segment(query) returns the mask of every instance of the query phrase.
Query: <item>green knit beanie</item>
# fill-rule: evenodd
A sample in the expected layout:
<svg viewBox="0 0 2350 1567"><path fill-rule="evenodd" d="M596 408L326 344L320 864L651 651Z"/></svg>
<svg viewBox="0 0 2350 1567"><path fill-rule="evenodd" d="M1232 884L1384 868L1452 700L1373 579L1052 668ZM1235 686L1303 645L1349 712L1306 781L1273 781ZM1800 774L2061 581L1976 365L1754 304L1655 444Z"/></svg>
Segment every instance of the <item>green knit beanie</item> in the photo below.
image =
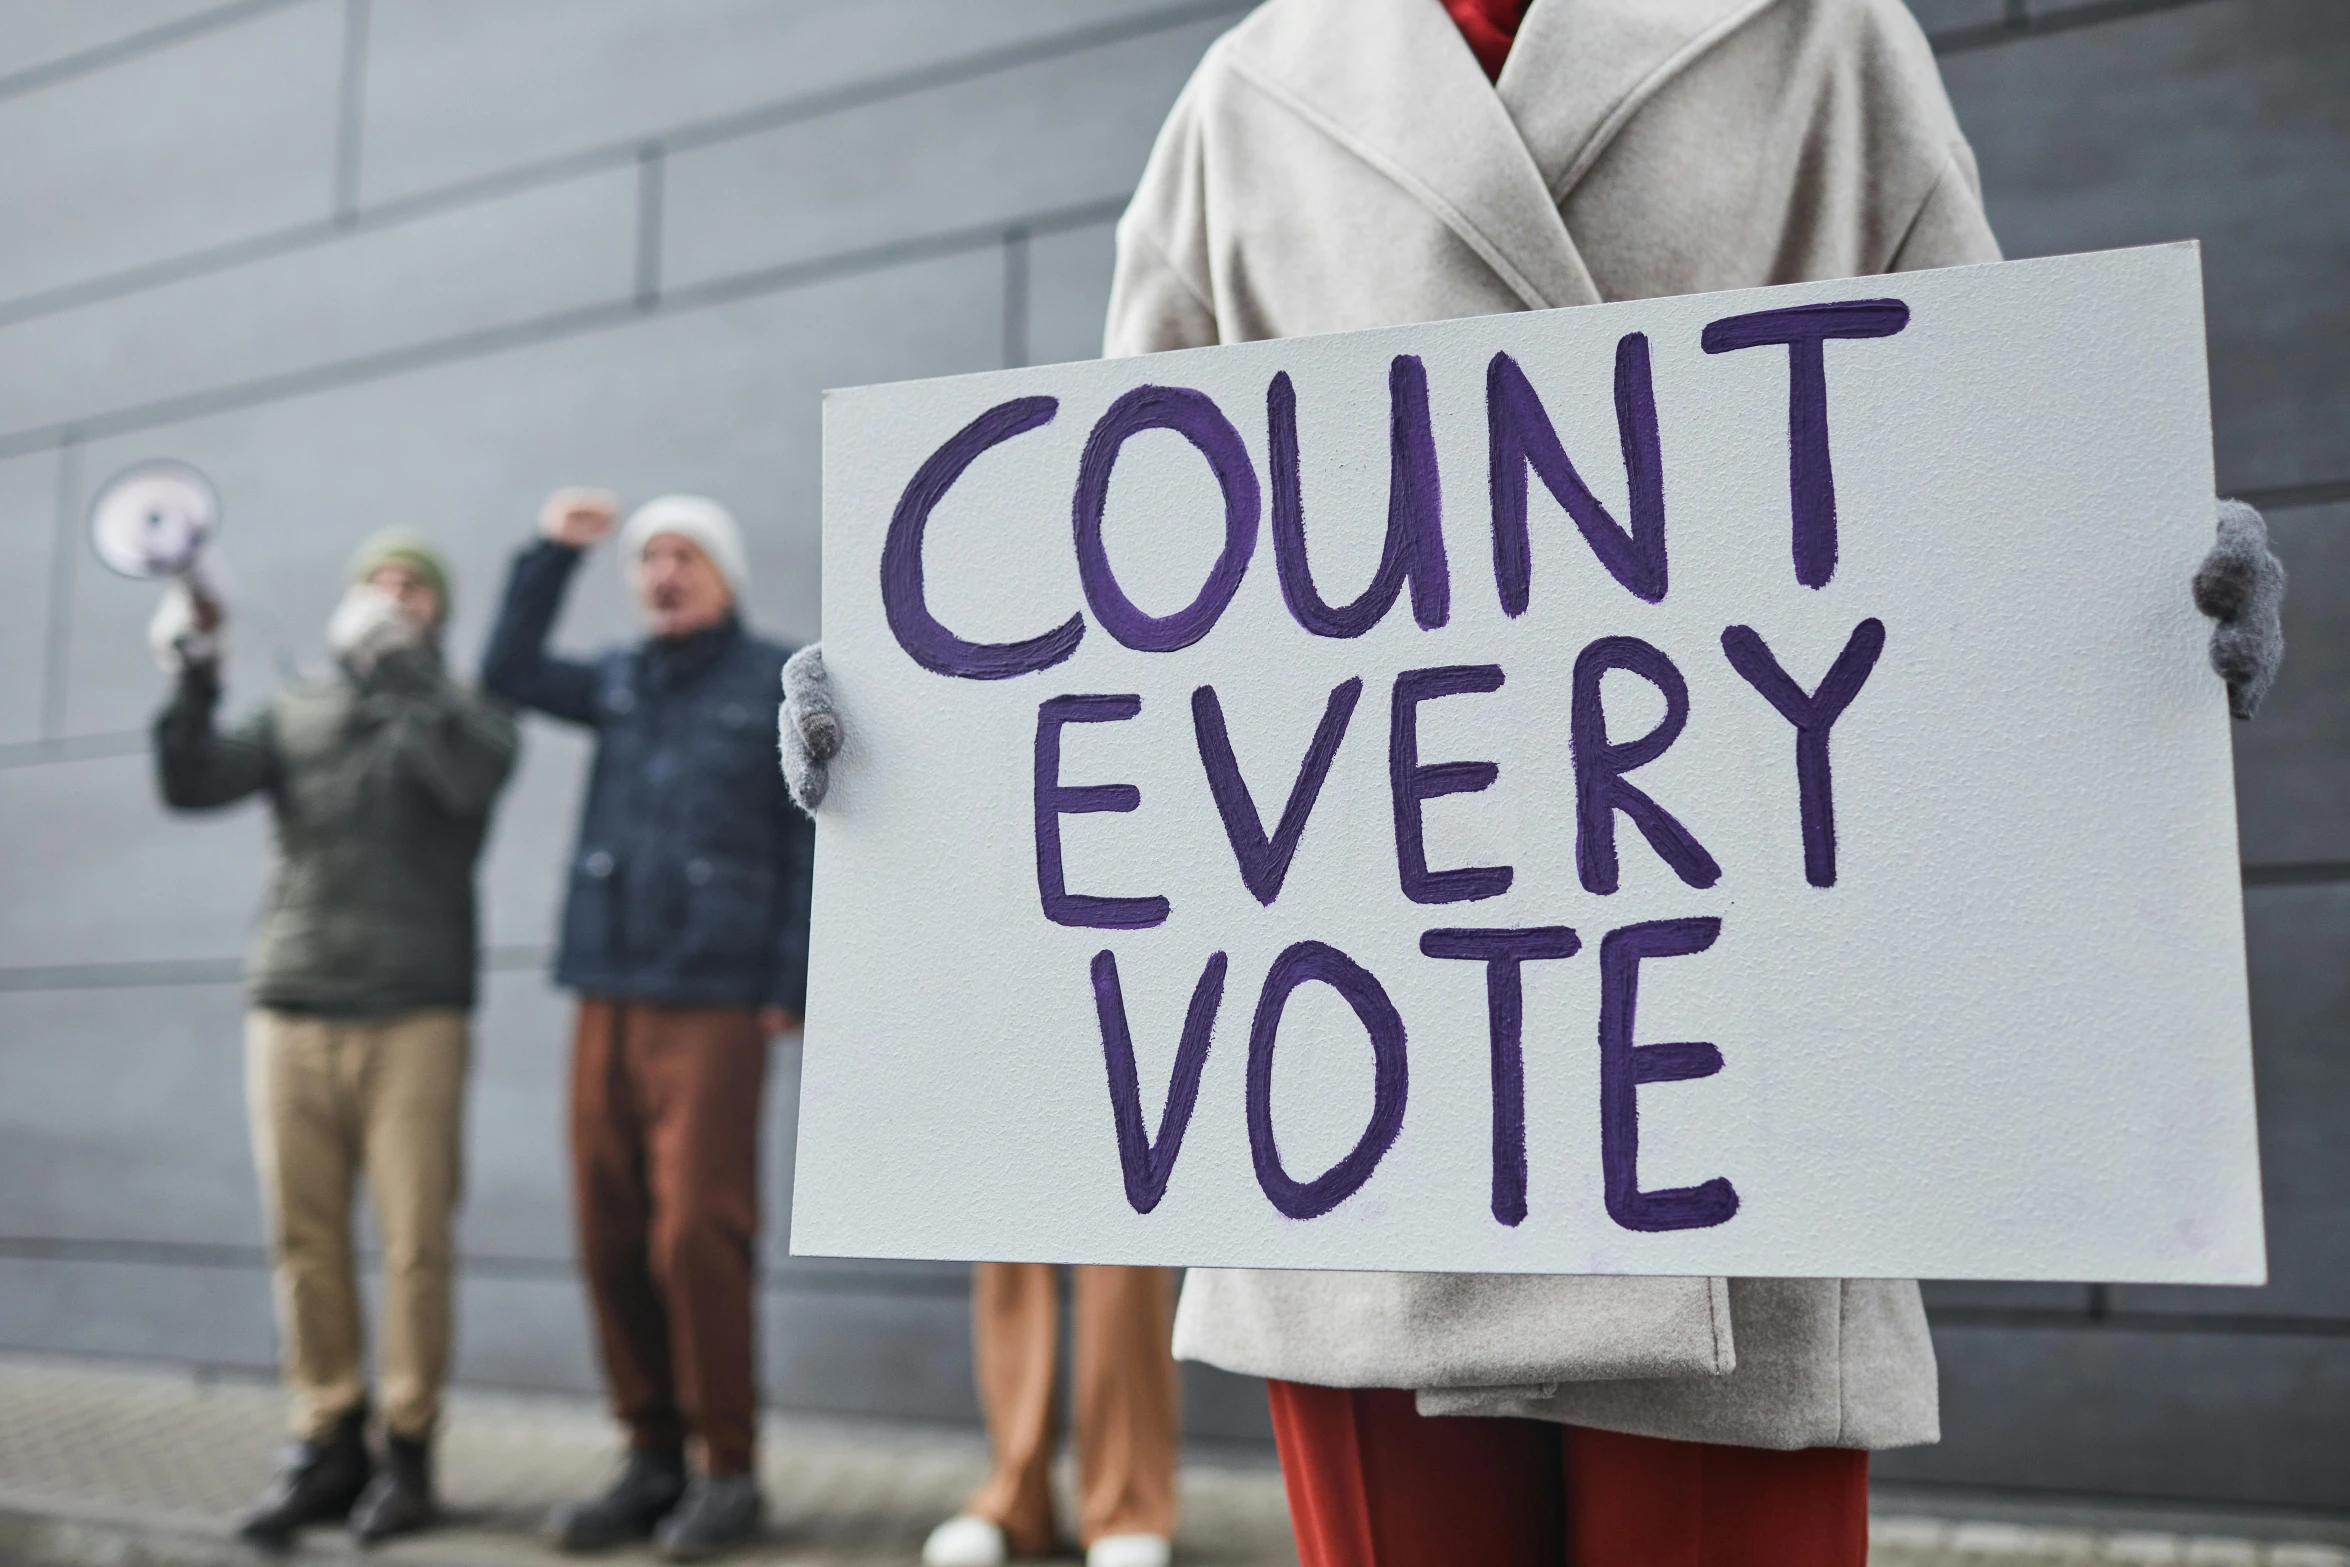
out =
<svg viewBox="0 0 2350 1567"><path fill-rule="evenodd" d="M365 540L352 558L349 575L352 583L362 582L380 566L394 562L409 567L430 581L440 601L442 622L448 621L453 602L451 575L443 558L428 538L411 530L393 528L380 531Z"/></svg>

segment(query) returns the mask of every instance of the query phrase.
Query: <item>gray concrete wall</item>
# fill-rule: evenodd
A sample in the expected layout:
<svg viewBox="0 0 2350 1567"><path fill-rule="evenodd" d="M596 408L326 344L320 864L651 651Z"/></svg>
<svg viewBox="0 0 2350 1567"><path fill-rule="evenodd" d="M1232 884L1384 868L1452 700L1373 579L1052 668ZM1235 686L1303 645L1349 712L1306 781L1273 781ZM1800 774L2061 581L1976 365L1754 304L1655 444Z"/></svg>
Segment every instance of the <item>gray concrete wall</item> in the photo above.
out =
<svg viewBox="0 0 2350 1567"><path fill-rule="evenodd" d="M754 533L754 619L794 639L816 633L818 388L1084 356L1095 349L1117 214L1162 115L1202 48L1242 7L1224 0L874 0L850 9L754 0L29 0L0 14L0 555L0 1113L0 1347L266 1367L272 1341L239 1098L236 954L266 866L260 814L167 822L154 803L139 730L159 691L140 633L153 594L98 570L78 534L91 488L132 459L170 453L203 466L228 498L227 551L252 611L236 628L234 692L256 698L286 662L315 655L346 552L374 526L410 522L450 542L461 572L454 651L474 656L503 558L552 484L707 490L734 505ZM2293 659L2269 714L2239 737L2240 784L2274 1283L2259 1292L1935 1285L1948 1440L1880 1467L1904 1480L2350 1507L2350 964L2350 449L2350 9L2333 0L1917 0L1982 163L1993 217L2014 255L2200 236L2206 245L2221 483L2267 503L2294 577ZM583 756L576 738L536 723L484 872L491 957L471 1115L460 1375L478 1383L586 1389L594 1377L570 1255L558 1129L565 1004L540 976ZM796 1054L782 1049L770 1104L766 1385L781 1404L970 1419L962 1270L785 1259ZM1262 1398L1243 1380L1203 1374L1193 1384L1196 1431L1261 1436ZM626 630L616 576L591 569L561 634L586 645Z"/></svg>

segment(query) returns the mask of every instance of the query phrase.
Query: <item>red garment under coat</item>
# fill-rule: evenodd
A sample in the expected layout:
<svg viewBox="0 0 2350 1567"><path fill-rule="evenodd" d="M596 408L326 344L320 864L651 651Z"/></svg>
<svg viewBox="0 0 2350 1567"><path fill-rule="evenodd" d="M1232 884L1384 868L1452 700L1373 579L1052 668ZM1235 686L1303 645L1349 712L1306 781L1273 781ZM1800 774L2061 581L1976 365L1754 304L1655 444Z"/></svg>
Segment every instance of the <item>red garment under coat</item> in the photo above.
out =
<svg viewBox="0 0 2350 1567"><path fill-rule="evenodd" d="M1446 9L1462 33L1490 80L1497 79L1531 0L1443 0Z"/></svg>
<svg viewBox="0 0 2350 1567"><path fill-rule="evenodd" d="M1847 1449L1768 1450L1663 1440L1520 1419L1421 1417L1408 1390L1331 1388L1273 1380L1267 1386L1301 1567L1810 1567L1867 1567L1867 1452Z"/></svg>

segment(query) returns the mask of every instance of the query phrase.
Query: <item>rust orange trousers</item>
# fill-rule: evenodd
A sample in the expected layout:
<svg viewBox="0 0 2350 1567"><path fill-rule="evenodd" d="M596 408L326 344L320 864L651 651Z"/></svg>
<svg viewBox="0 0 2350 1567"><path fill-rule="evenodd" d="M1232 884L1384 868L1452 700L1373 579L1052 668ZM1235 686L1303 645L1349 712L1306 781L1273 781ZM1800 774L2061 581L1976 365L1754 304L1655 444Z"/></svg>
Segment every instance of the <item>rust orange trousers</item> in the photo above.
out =
<svg viewBox="0 0 2350 1567"><path fill-rule="evenodd" d="M753 1469L757 1414L754 1319L758 1228L758 1142L768 1043L751 1008L652 1005L583 997L579 1006L572 1061L570 1132L579 1248L613 1407L637 1448L667 1448L698 1438L706 1468L723 1476Z"/></svg>
<svg viewBox="0 0 2350 1567"><path fill-rule="evenodd" d="M1408 1390L1326 1388L1272 1380L1267 1389L1302 1567L1833 1567L1865 1567L1867 1559L1867 1453L1841 1449L1774 1451L1630 1436L1522 1419L1421 1417Z"/></svg>

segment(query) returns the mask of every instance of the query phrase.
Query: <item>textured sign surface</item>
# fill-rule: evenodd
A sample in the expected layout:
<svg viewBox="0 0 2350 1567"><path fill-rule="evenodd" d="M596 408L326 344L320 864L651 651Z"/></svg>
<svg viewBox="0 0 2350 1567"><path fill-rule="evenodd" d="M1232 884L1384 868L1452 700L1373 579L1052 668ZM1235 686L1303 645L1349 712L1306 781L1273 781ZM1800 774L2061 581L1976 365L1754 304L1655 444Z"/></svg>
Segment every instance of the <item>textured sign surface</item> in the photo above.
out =
<svg viewBox="0 0 2350 1567"><path fill-rule="evenodd" d="M2253 1282L2264 1273L2227 716L2187 585L2213 531L2198 255L2174 247L1519 315L833 392L825 420L825 651L851 737L822 817L792 1245L798 1253L1341 1268Z"/></svg>

